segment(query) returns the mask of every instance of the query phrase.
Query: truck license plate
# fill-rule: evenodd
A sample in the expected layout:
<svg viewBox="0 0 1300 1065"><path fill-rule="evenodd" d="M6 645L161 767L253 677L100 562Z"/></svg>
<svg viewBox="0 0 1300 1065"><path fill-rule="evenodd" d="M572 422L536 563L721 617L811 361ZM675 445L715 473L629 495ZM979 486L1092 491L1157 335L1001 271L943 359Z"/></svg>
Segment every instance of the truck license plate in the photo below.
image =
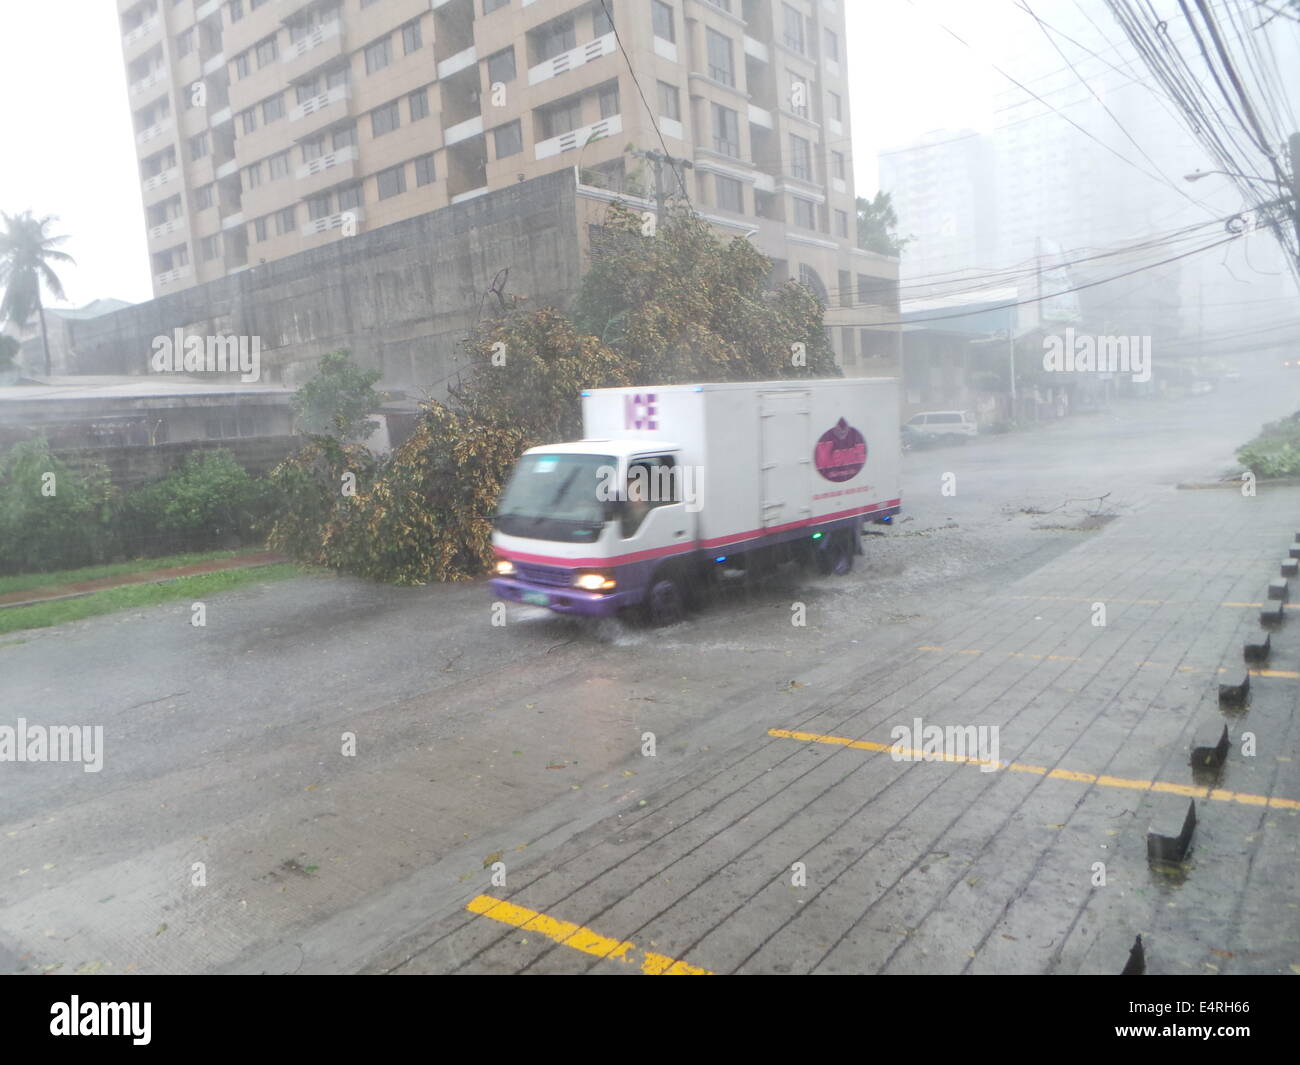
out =
<svg viewBox="0 0 1300 1065"><path fill-rule="evenodd" d="M530 591L522 592L522 601L526 603L542 606L549 606L549 596L544 593Z"/></svg>

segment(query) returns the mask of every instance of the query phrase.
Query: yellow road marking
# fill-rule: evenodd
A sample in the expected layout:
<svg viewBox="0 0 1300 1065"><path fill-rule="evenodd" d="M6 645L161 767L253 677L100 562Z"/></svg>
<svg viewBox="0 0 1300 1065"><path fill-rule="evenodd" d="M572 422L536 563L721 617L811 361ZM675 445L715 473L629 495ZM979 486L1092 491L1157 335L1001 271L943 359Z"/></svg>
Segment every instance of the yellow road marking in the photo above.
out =
<svg viewBox="0 0 1300 1065"><path fill-rule="evenodd" d="M768 729L769 736L870 751L880 753L899 752L914 761L942 761L982 766L1014 772L1025 772L1056 779L1134 790L1176 794L1182 796L1300 811L1300 800L1285 799L1234 792L1222 789L1107 776L1064 769L1051 769L1014 762L995 762L957 755L925 755L922 751L893 744L882 744L843 737L780 729Z"/></svg>
<svg viewBox="0 0 1300 1065"><path fill-rule="evenodd" d="M1039 660L1081 662L1089 660L1083 657L1019 652L992 652L973 649L953 650L939 646L919 645L916 650L931 652L951 653L965 655L1000 654L1006 657L1022 658ZM1248 673L1253 676L1287 679L1300 679L1300 672L1264 669L1249 669ZM1179 672L1196 673L1210 673L1223 674L1230 671L1225 668L1206 669L1188 666L1173 667ZM1142 661L1135 664L1139 667L1170 668L1158 662Z"/></svg>
<svg viewBox="0 0 1300 1065"><path fill-rule="evenodd" d="M560 920L504 900L485 895L478 895L467 904L467 909L471 912L526 931L535 932L559 944L596 957L639 965L642 973L649 975L715 975L710 971L664 955L640 950L631 942L615 940L573 923Z"/></svg>

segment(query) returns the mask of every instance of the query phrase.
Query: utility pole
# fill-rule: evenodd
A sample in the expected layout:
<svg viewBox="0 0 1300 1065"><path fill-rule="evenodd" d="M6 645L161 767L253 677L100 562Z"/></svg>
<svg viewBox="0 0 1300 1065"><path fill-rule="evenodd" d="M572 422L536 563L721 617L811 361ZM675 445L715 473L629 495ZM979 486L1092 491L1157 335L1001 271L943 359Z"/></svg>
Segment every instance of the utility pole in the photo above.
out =
<svg viewBox="0 0 1300 1065"><path fill-rule="evenodd" d="M687 169L693 169L693 163L688 160L675 158L665 153L653 150L633 151L632 154L649 162L654 167L655 181L656 223L662 223L666 205L667 196L663 179L663 168L666 164L676 174L675 167L679 165Z"/></svg>
<svg viewBox="0 0 1300 1065"><path fill-rule="evenodd" d="M1297 239L1298 246L1300 246L1300 131L1291 134L1288 140L1289 152L1289 159L1291 170L1291 204L1292 218Z"/></svg>

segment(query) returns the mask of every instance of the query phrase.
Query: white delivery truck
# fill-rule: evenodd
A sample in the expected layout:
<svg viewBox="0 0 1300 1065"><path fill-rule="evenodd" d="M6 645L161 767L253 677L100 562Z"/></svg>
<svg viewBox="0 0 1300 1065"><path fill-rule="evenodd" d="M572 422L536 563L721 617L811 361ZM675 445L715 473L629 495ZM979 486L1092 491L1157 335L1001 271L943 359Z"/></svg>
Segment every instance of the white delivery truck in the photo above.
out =
<svg viewBox="0 0 1300 1065"><path fill-rule="evenodd" d="M604 617L637 606L656 624L672 623L699 594L724 575L761 570L789 558L816 564L823 573L846 573L860 549L864 521L888 522L900 509L898 387L895 379L830 379L659 386L591 390L583 393L584 440L531 448L520 459L500 500L493 533L497 572L491 583L495 596L568 614Z"/></svg>

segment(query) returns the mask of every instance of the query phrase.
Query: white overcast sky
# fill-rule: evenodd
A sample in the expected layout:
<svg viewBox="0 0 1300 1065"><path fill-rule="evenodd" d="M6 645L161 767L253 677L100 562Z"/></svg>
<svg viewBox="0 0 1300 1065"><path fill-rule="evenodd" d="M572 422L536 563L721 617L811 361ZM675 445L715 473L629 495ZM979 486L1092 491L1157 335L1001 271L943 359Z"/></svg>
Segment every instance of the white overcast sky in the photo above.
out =
<svg viewBox="0 0 1300 1065"><path fill-rule="evenodd" d="M140 302L151 297L141 203L114 0L0 0L0 97L4 102L6 151L0 166L0 210L59 216L58 231L70 237L64 247L78 262L60 271L71 306L104 296ZM990 59L1006 64L1013 74L1029 76L1046 57L1011 0L847 0L854 158L859 193L876 192L878 150L906 143L933 129L990 128L993 91L1006 85L989 67ZM971 42L974 52L962 46L939 27L942 22Z"/></svg>

